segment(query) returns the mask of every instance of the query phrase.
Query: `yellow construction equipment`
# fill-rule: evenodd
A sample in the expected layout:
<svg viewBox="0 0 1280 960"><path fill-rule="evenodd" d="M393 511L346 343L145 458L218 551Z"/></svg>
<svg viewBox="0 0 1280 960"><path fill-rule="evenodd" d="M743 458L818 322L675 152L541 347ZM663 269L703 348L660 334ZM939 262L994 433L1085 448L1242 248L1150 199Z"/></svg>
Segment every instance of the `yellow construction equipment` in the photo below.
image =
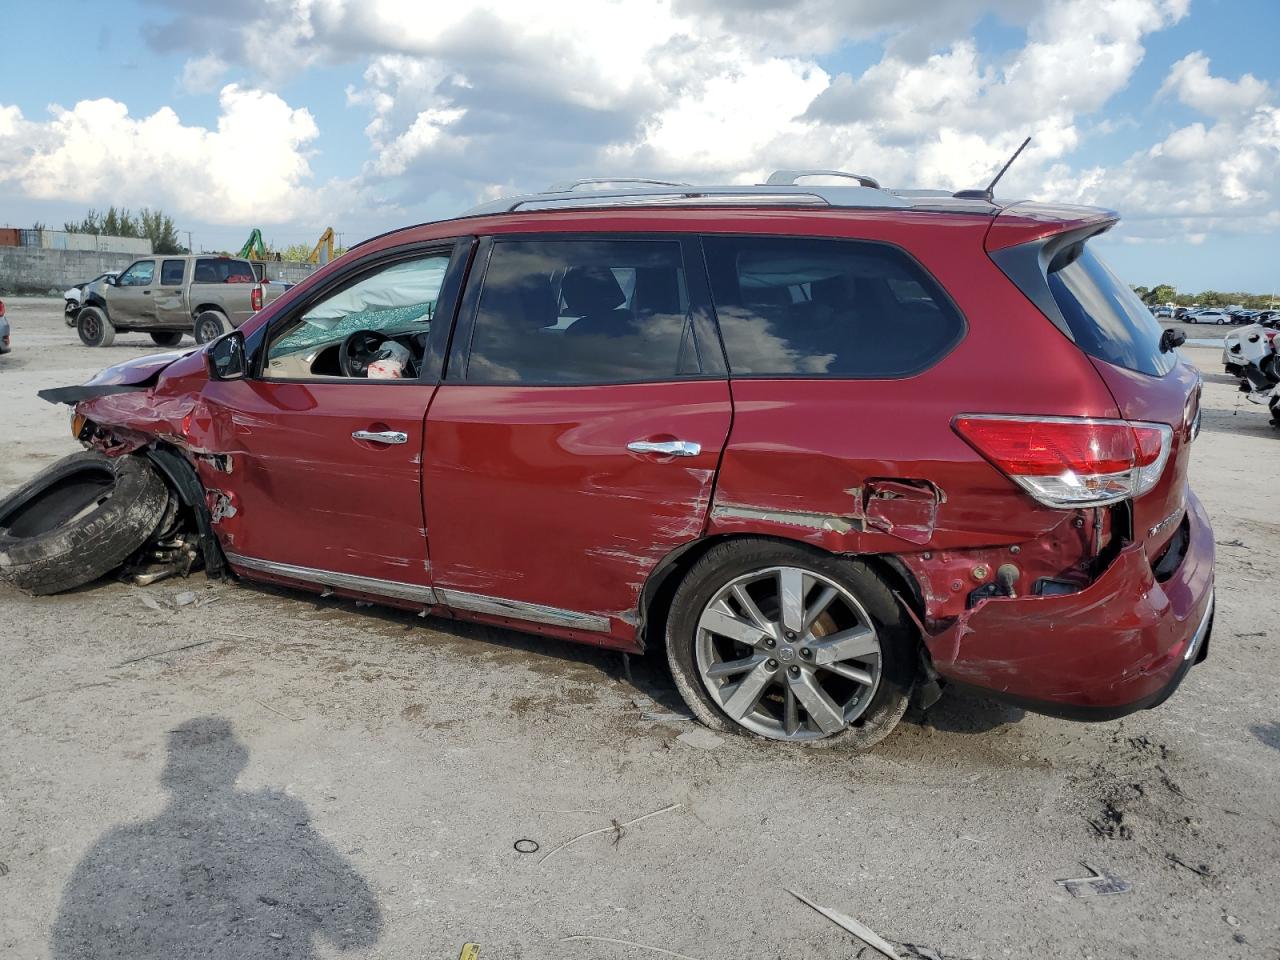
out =
<svg viewBox="0 0 1280 960"><path fill-rule="evenodd" d="M322 234L307 258L307 262L323 266L332 260L334 255L334 243L335 235L332 227L328 227Z"/></svg>

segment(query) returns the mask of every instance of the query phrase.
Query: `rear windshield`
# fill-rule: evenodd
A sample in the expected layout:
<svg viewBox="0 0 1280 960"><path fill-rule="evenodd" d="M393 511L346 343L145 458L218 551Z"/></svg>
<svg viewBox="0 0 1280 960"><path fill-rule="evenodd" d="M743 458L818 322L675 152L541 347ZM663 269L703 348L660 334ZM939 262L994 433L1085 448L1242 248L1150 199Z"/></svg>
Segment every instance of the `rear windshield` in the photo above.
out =
<svg viewBox="0 0 1280 960"><path fill-rule="evenodd" d="M1162 376L1170 371L1178 360L1175 351L1162 352L1160 346L1162 330L1158 322L1133 291L1116 277L1098 257L1084 247L1074 259L1055 270L1052 264L1047 278L1050 290L1069 327L1077 345L1089 355L1112 364L1153 376Z"/></svg>
<svg viewBox="0 0 1280 960"><path fill-rule="evenodd" d="M193 276L193 283L256 283L256 277L249 263L244 261L220 258L201 258L197 260Z"/></svg>

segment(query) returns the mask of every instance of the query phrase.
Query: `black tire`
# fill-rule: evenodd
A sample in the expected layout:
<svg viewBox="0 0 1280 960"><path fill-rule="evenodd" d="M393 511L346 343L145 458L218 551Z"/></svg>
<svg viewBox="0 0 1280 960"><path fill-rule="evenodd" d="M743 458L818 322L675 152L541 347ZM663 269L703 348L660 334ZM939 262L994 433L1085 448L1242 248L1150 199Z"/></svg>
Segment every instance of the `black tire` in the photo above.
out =
<svg viewBox="0 0 1280 960"><path fill-rule="evenodd" d="M918 632L891 591L875 572L863 561L842 558L798 544L767 540L733 540L712 548L692 566L676 590L667 620L666 641L668 660L677 688L694 715L706 725L719 732L758 737L722 712L708 693L694 659L699 614L723 585L751 571L774 566L801 566L838 583L855 596L876 628L880 640L882 671L879 684L863 713L843 730L820 739L802 741L804 746L849 748L859 751L873 747L894 729L906 711L917 676L916 655Z"/></svg>
<svg viewBox="0 0 1280 960"><path fill-rule="evenodd" d="M164 331L162 332L151 332L150 337L156 345L166 347L173 347L177 346L181 343L183 336L182 332L178 331Z"/></svg>
<svg viewBox="0 0 1280 960"><path fill-rule="evenodd" d="M101 308L94 306L85 306L80 309L76 319L76 324L79 337L84 344L91 347L108 347L113 343L116 331L106 314Z"/></svg>
<svg viewBox="0 0 1280 960"><path fill-rule="evenodd" d="M194 337L197 344L207 343L230 331L232 327L226 316L217 310L206 310L196 315L194 322Z"/></svg>
<svg viewBox="0 0 1280 960"><path fill-rule="evenodd" d="M72 589L98 579L118 567L152 535L163 517L171 494L165 482L145 458L133 454L111 458L93 451L66 456L0 501L0 576L34 595L49 595Z"/></svg>

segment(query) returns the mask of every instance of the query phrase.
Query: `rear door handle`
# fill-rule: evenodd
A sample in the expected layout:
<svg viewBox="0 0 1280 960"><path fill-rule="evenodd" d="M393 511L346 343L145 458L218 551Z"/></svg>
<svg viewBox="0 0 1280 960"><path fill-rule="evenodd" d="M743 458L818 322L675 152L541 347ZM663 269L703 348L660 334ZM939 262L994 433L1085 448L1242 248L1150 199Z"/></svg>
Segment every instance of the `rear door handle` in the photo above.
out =
<svg viewBox="0 0 1280 960"><path fill-rule="evenodd" d="M699 455L702 447L696 442L680 440L662 441L637 441L628 443L627 449L635 453L643 453L682 457L690 457Z"/></svg>
<svg viewBox="0 0 1280 960"><path fill-rule="evenodd" d="M392 445L405 444L408 440L407 433L395 431L378 431L356 430L351 435L353 439Z"/></svg>

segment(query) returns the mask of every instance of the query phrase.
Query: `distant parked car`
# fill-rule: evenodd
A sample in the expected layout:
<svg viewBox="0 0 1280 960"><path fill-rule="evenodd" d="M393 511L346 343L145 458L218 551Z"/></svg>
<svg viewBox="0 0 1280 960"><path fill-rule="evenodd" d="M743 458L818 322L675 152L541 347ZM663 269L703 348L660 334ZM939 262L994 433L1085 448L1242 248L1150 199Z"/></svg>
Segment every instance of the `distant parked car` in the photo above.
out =
<svg viewBox="0 0 1280 960"><path fill-rule="evenodd" d="M78 313L84 301L85 290L91 285L104 281L108 278L114 278L118 275L116 271L110 271L97 275L91 280L76 284L66 290L63 295L64 299L64 318L67 325L74 327Z"/></svg>
<svg viewBox="0 0 1280 960"><path fill-rule="evenodd" d="M1158 318L1174 318L1174 309L1168 306L1158 306L1153 311L1153 315Z"/></svg>
<svg viewBox="0 0 1280 960"><path fill-rule="evenodd" d="M81 341L90 347L110 346L117 332L147 332L158 346L177 347L184 334L191 334L200 345L235 329L283 292L280 285L260 283L248 260L208 255L154 255L134 262L118 276L89 285L76 321Z"/></svg>
<svg viewBox="0 0 1280 960"><path fill-rule="evenodd" d="M1184 318L1185 322L1200 324L1206 323L1210 324L1225 325L1233 322L1230 314L1221 309L1206 309L1189 314Z"/></svg>
<svg viewBox="0 0 1280 960"><path fill-rule="evenodd" d="M1256 311L1248 310L1237 310L1235 311L1230 311L1229 315L1233 323L1238 324L1252 324L1256 315Z"/></svg>
<svg viewBox="0 0 1280 960"><path fill-rule="evenodd" d="M4 354L10 352L11 348L11 332L9 322L6 316L4 302L0 299L0 354Z"/></svg>

